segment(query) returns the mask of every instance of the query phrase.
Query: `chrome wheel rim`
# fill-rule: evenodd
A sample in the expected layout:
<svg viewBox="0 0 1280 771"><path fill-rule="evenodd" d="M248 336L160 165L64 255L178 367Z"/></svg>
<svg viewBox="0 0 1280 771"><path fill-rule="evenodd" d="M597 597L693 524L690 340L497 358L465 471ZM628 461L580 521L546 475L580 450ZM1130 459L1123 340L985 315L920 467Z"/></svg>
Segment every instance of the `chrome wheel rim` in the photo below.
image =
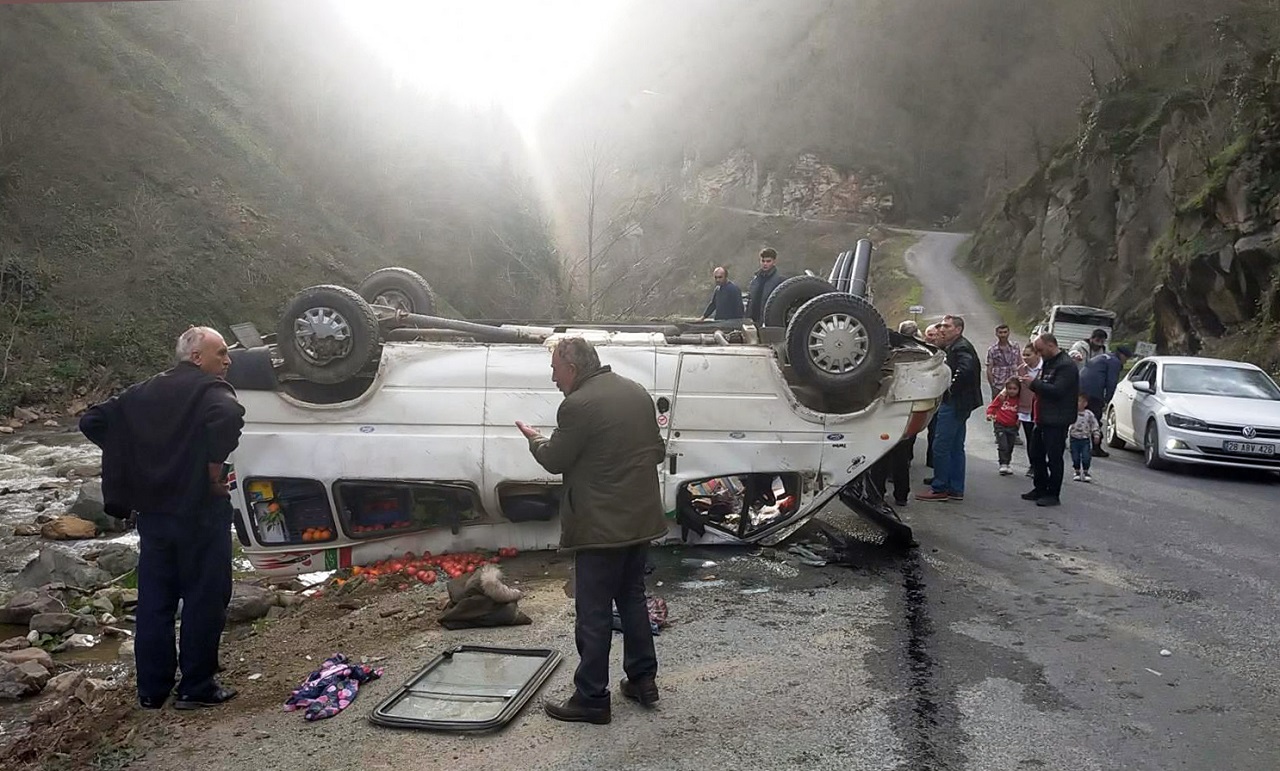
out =
<svg viewBox="0 0 1280 771"><path fill-rule="evenodd" d="M857 368L867 357L870 351L870 337L867 330L860 321L851 315L843 313L834 313L820 319L809 331L807 348L811 361L817 369L827 374L838 375L847 373Z"/></svg>
<svg viewBox="0 0 1280 771"><path fill-rule="evenodd" d="M1114 410L1108 410L1106 417L1106 439L1110 442L1114 442L1116 438L1116 430Z"/></svg>
<svg viewBox="0 0 1280 771"><path fill-rule="evenodd" d="M294 338L296 348L310 364L324 365L349 355L353 346L351 326L344 316L334 309L326 307L315 307L307 310L294 320Z"/></svg>
<svg viewBox="0 0 1280 771"><path fill-rule="evenodd" d="M1146 434L1145 445L1146 458L1149 463L1158 457L1158 452L1157 443L1158 439L1154 427L1149 427Z"/></svg>

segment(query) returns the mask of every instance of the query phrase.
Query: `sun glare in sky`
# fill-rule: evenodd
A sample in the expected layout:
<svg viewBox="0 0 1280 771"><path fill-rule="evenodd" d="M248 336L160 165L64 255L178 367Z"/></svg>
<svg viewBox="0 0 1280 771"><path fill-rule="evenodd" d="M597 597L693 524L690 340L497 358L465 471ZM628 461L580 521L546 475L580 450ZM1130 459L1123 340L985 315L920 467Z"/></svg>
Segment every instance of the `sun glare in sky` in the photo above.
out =
<svg viewBox="0 0 1280 771"><path fill-rule="evenodd" d="M507 111L522 130L529 131L547 104L588 64L622 0L331 0L354 30L374 48L405 82L466 104L485 106L496 104Z"/></svg>

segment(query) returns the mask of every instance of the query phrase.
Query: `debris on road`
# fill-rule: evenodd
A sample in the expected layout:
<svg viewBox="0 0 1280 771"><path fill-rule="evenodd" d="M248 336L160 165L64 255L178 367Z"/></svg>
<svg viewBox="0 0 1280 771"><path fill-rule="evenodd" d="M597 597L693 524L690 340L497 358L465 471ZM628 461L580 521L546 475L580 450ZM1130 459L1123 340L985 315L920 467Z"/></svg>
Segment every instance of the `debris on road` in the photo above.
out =
<svg viewBox="0 0 1280 771"><path fill-rule="evenodd" d="M1162 649L1159 654L1163 657L1168 657L1172 656L1172 652L1168 649Z"/></svg>

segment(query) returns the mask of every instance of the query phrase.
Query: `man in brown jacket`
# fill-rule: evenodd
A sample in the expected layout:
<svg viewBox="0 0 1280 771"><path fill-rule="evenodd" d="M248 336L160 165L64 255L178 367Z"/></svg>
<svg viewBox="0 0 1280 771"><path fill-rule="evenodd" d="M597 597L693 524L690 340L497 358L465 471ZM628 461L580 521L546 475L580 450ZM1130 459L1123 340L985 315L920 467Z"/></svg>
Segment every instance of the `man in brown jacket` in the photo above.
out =
<svg viewBox="0 0 1280 771"><path fill-rule="evenodd" d="M549 439L522 422L515 424L528 439L533 456L546 471L564 475L560 508L562 549L575 552L575 636L580 662L574 676L575 692L566 702L544 704L547 714L559 720L604 724L610 722L609 664L613 606L616 602L623 629L625 679L619 684L623 696L649 707L660 698L656 684L657 661L646 605L644 578L648 544L667 533L657 468L666 455L657 423L655 405L644 387L603 367L591 343L578 337L559 340L552 355L552 380L566 396L558 410L557 427Z"/></svg>

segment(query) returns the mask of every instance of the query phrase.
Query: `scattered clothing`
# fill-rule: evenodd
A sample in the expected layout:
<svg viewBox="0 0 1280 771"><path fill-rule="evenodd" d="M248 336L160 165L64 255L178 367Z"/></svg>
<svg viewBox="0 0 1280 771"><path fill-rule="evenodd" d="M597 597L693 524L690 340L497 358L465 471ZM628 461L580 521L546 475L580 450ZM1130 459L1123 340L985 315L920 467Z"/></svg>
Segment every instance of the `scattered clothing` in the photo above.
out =
<svg viewBox="0 0 1280 771"><path fill-rule="evenodd" d="M344 654L336 653L310 674L298 688L294 690L284 705L285 711L305 710L304 717L308 722L332 717L348 707L356 698L360 685L383 676L383 669L350 662Z"/></svg>

